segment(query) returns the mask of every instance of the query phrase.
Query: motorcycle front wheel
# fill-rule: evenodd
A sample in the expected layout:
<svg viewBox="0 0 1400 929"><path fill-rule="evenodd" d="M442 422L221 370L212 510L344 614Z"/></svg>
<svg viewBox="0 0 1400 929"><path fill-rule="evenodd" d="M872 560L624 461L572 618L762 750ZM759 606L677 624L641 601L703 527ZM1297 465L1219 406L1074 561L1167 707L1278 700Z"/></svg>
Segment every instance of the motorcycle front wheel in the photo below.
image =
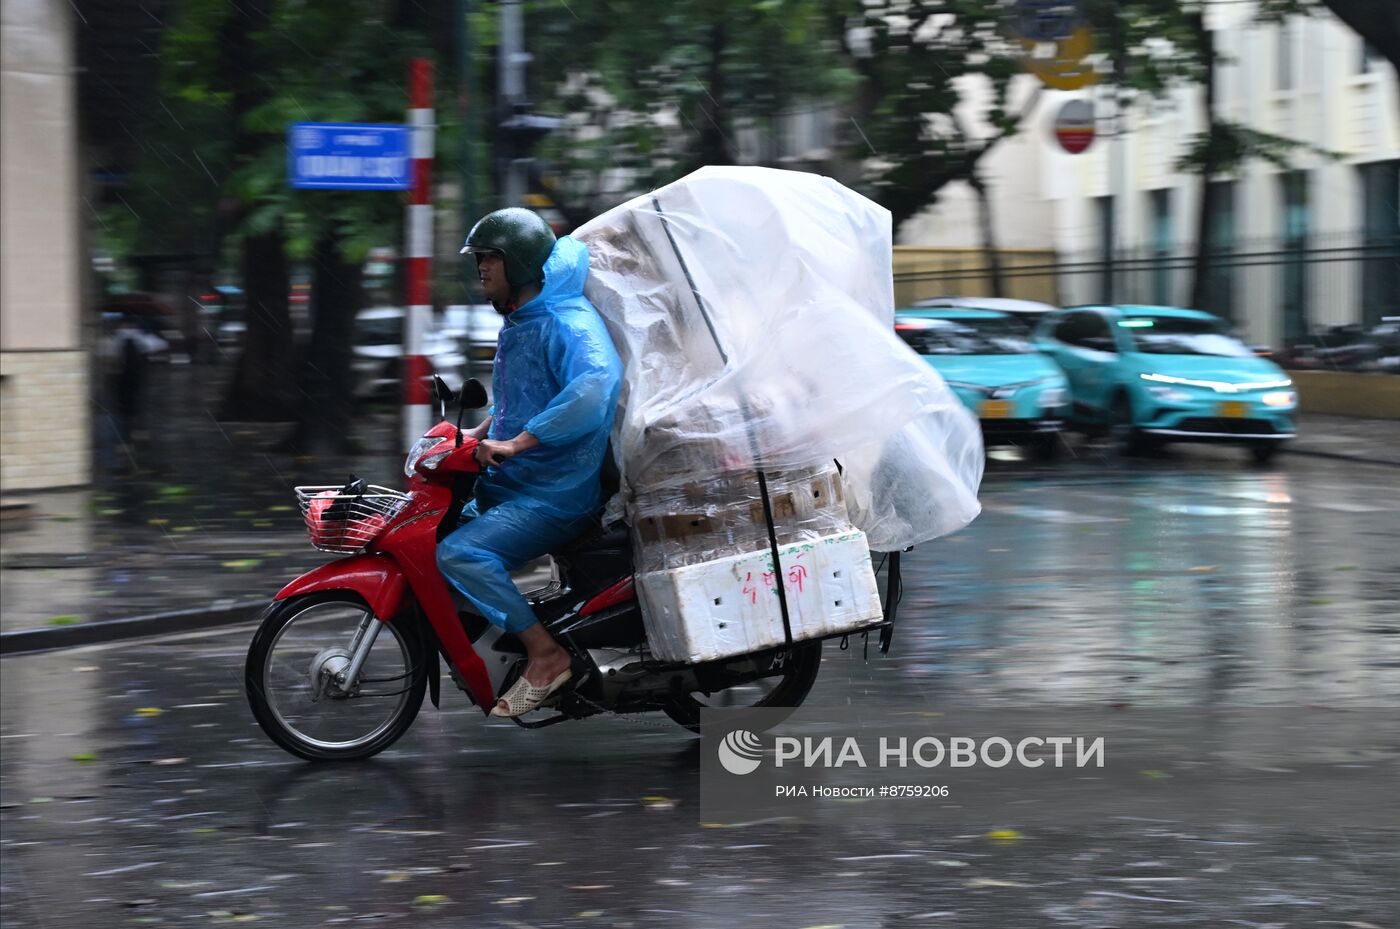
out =
<svg viewBox="0 0 1400 929"><path fill-rule="evenodd" d="M430 652L414 623L379 622L362 599L347 590L304 595L278 602L267 612L251 643L245 667L245 688L254 717L267 735L289 753L308 760L352 760L370 757L395 743L413 723L424 698ZM367 657L356 680L347 679L356 650L370 636Z"/></svg>
<svg viewBox="0 0 1400 929"><path fill-rule="evenodd" d="M803 702L814 684L819 670L822 650L822 640L797 643L787 652L768 652L762 658L747 656L725 663L741 673L750 669L742 666L760 661L769 662L769 668L753 667L752 671L763 675L747 683L709 692L695 692L674 697L667 701L664 711L673 721L695 733L700 733L700 714L703 709L780 708L796 708Z"/></svg>

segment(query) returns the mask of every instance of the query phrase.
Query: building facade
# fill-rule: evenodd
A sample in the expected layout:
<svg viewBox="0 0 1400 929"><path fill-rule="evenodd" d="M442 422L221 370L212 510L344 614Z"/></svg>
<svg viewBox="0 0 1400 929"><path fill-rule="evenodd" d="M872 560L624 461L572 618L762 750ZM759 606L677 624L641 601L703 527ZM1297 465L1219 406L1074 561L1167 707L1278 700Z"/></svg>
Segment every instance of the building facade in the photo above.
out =
<svg viewBox="0 0 1400 929"><path fill-rule="evenodd" d="M89 376L89 355L83 344L82 286L83 246L72 17L74 8L65 0L7 0L0 8L0 197L0 491L82 485L91 479Z"/></svg>
<svg viewBox="0 0 1400 929"><path fill-rule="evenodd" d="M1292 17L1277 25L1255 22L1253 3L1212 4L1208 12L1221 64L1217 73L1218 114L1234 123L1303 143L1291 151L1287 168L1255 158L1233 174L1212 179L1214 202L1207 237L1213 259L1202 308L1230 318L1247 341L1278 346L1325 326L1353 323L1371 325L1400 313L1400 95L1394 67L1368 49L1357 34L1327 13ZM1183 305L1190 300L1202 181L1175 168L1191 137L1206 127L1200 88L1181 88L1167 100L1138 104L1128 113L1121 137L1098 140L1087 153L1072 156L1053 149L1043 161L1042 187L1055 213L1055 246L1061 257L1096 271L1062 276L1061 295L1064 303L1115 301ZM1073 94L1054 94L1048 111Z"/></svg>

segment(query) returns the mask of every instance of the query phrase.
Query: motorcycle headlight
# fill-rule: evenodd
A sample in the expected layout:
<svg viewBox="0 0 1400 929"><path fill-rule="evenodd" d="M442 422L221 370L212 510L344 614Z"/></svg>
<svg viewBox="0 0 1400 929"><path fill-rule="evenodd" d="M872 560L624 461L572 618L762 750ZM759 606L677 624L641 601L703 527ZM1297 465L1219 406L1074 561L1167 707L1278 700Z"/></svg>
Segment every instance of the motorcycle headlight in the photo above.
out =
<svg viewBox="0 0 1400 929"><path fill-rule="evenodd" d="M1172 387L1160 386L1150 386L1146 389L1150 395L1158 400L1166 402L1184 402L1192 399L1192 395L1187 391Z"/></svg>
<svg viewBox="0 0 1400 929"><path fill-rule="evenodd" d="M1284 408L1293 407L1296 403L1296 393L1293 391L1280 391L1276 392L1265 393L1260 399L1265 406L1277 408Z"/></svg>
<svg viewBox="0 0 1400 929"><path fill-rule="evenodd" d="M1056 387L1043 390L1039 396L1039 401L1042 407L1047 408L1054 408L1064 405L1066 398L1066 391L1062 388Z"/></svg>
<svg viewBox="0 0 1400 929"><path fill-rule="evenodd" d="M416 466L425 454L443 441L440 437L425 436L419 439L411 448L406 459L404 470L405 476L410 477L414 476ZM431 466L435 466L449 453L445 452L440 455L431 456Z"/></svg>

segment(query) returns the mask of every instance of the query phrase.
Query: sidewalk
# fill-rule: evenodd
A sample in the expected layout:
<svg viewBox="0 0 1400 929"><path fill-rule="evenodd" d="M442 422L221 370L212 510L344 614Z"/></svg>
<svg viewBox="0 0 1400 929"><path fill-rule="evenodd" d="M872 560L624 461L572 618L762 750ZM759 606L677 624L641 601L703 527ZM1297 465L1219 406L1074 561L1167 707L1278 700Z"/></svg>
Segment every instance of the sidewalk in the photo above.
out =
<svg viewBox="0 0 1400 929"><path fill-rule="evenodd" d="M1288 453L1396 466L1400 466L1400 420L1388 419L1364 419L1312 413L1301 415L1298 427L1298 437L1283 448Z"/></svg>
<svg viewBox="0 0 1400 929"><path fill-rule="evenodd" d="M396 410L385 406L357 420L357 437L369 451L353 458L302 462L272 450L286 426L217 424L208 413L214 398L190 387L191 369L172 369L162 417L171 427L136 452L142 468L132 475L104 475L94 487L82 490L13 495L29 503L18 516L6 508L0 528L0 653L6 654L193 629L254 619L283 584L333 556L310 549L291 489L294 484L342 482L351 471L373 483L403 485ZM1400 421L1304 415L1297 438L1286 447L1288 453L1400 466Z"/></svg>

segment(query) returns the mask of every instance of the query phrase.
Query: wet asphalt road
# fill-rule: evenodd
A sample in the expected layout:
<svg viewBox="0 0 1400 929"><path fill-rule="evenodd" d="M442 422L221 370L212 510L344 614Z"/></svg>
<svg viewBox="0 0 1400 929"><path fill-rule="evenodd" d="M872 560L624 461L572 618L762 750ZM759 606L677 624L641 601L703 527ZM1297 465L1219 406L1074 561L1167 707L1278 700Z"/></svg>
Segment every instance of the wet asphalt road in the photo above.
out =
<svg viewBox="0 0 1400 929"><path fill-rule="evenodd" d="M266 742L247 711L240 684L248 628L5 660L0 668L4 720L0 721L0 922L9 927L188 925L253 922L269 925L819 927L912 926L1397 926L1400 824L1380 816L1371 828L1300 829L1282 811L1275 823L1182 823L1103 819L1041 828L989 810L983 825L828 823L701 824L698 814L698 744L665 719L594 720L534 733L483 720L458 692L444 692L444 711L428 708L398 746L371 762L332 767L301 764ZM1167 459L1121 463L1092 456L1044 469L994 462L983 490L986 511L970 529L911 555L894 654L882 659L829 648L813 701L836 706L1034 705L1114 702L1155 708L1247 705L1400 706L1400 471L1295 459L1274 470L1249 468L1233 450L1192 450Z"/></svg>

